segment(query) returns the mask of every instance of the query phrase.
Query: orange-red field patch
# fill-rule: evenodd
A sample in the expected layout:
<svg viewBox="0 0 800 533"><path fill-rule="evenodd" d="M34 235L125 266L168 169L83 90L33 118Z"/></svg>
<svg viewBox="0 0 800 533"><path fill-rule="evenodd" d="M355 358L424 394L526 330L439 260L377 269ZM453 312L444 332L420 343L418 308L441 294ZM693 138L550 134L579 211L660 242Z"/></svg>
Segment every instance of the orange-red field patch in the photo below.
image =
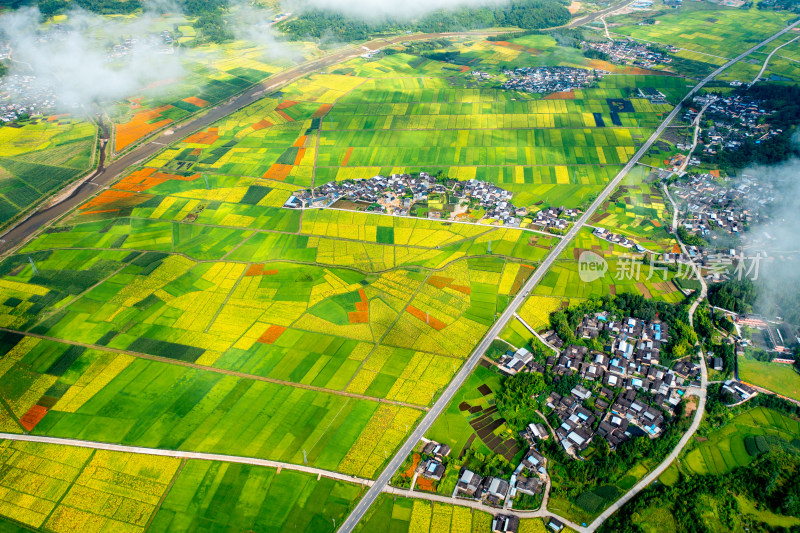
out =
<svg viewBox="0 0 800 533"><path fill-rule="evenodd" d="M457 285L450 285L449 289L450 288L457 291L467 295L471 295L471 289L469 286Z"/></svg>
<svg viewBox="0 0 800 533"><path fill-rule="evenodd" d="M262 178L266 179L270 179L279 181L283 181L290 173L294 165L277 164L273 164L264 174Z"/></svg>
<svg viewBox="0 0 800 533"><path fill-rule="evenodd" d="M347 165L349 161L353 151L353 147L349 147L346 152L341 163L341 167L342 165L343 167Z"/></svg>
<svg viewBox="0 0 800 533"><path fill-rule="evenodd" d="M453 280L453 278L446 277L433 275L428 278L427 283L439 289L442 289L450 285Z"/></svg>
<svg viewBox="0 0 800 533"><path fill-rule="evenodd" d="M281 102L276 106L276 110L281 110L286 109L295 105L297 105L297 101L286 100L286 101Z"/></svg>
<svg viewBox="0 0 800 533"><path fill-rule="evenodd" d="M294 162L294 166L299 166L306 152L306 148L299 148Z"/></svg>
<svg viewBox="0 0 800 533"><path fill-rule="evenodd" d="M48 411L46 407L38 405L34 405L20 418L20 422L27 431L33 430L38 423L44 418Z"/></svg>
<svg viewBox="0 0 800 533"><path fill-rule="evenodd" d="M137 195L133 192L109 190L105 190L81 206L79 209L82 210L90 209L106 205L117 201L131 198Z"/></svg>
<svg viewBox="0 0 800 533"><path fill-rule="evenodd" d="M424 322L438 331L443 329L447 326L445 323L433 317L417 308L412 305L408 305L406 309L407 312Z"/></svg>
<svg viewBox="0 0 800 533"><path fill-rule="evenodd" d="M160 114L174 106L166 105L161 107L149 110L143 110L135 113L129 122L116 125L115 140L114 147L115 151L120 151L146 136L150 133L172 122L168 117L157 121L155 120L163 115ZM134 103L133 105L138 106L138 103Z"/></svg>
<svg viewBox="0 0 800 533"><path fill-rule="evenodd" d="M312 116L312 118L318 118L322 117L328 113L332 107L332 105L330 104L322 104Z"/></svg>
<svg viewBox="0 0 800 533"><path fill-rule="evenodd" d="M156 172L157 169L149 167L134 172L127 176L114 186L114 189L126 191L139 192L145 191L151 188L170 180L187 181L192 181L200 177L199 173L188 176L183 176L175 174Z"/></svg>
<svg viewBox="0 0 800 533"><path fill-rule="evenodd" d="M184 142L189 143L210 145L214 142L219 139L218 128L212 127L207 130L195 133L184 140Z"/></svg>
<svg viewBox="0 0 800 533"><path fill-rule="evenodd" d="M262 119L262 120L252 125L251 127L256 131L270 127L274 125L271 121L264 119Z"/></svg>
<svg viewBox="0 0 800 533"><path fill-rule="evenodd" d="M259 337L258 342L266 344L273 344L282 334L287 328L282 326L272 325Z"/></svg>
<svg viewBox="0 0 800 533"><path fill-rule="evenodd" d="M206 101L202 99L195 97L189 97L184 99L183 100L183 101L197 106L200 107L205 107L209 105L209 102Z"/></svg>
<svg viewBox="0 0 800 533"><path fill-rule="evenodd" d="M576 97L574 91L564 91L562 92L555 92L548 95L542 99L555 100L574 100Z"/></svg>
<svg viewBox="0 0 800 533"><path fill-rule="evenodd" d="M273 275L278 273L278 270L274 269L268 270L264 270L264 264L252 264L248 269L245 274L245 276L256 276Z"/></svg>
<svg viewBox="0 0 800 533"><path fill-rule="evenodd" d="M355 303L356 312L348 312L348 319L351 324L365 323L369 323L369 302L366 297L365 291L362 289L359 290L360 301Z"/></svg>

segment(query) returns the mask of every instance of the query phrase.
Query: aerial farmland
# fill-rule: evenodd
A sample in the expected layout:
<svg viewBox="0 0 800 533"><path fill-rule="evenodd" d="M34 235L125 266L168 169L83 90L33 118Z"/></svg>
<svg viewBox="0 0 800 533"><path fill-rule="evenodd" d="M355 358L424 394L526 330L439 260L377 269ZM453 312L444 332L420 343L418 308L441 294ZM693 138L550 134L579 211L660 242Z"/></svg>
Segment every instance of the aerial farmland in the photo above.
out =
<svg viewBox="0 0 800 533"><path fill-rule="evenodd" d="M797 316L791 290L766 301L770 285L741 279L754 250L780 244L767 268L792 257L779 226L795 209L772 192L785 186L797 118L797 14L774 0L732 7L690 0L605 3L515 0L497 6L433 5L408 15L397 5L373 19L343 6L179 2L178 7L99 0L74 6L27 6L0 12L0 89L4 103L0 131L0 382L0 531L20 532L399 531L408 533L687 530L677 502L706 530L800 526L797 508L775 502L791 491L798 469ZM137 83L59 108L72 81L48 85L35 53L53 42L65 43L61 62L83 57L70 44L76 36L98 45L104 74L136 70L137 54L150 54ZM761 117L744 141L706 109L729 94ZM775 483L760 491L741 488L758 472L773 472ZM721 231L734 203L744 231ZM690 188L706 200L674 202ZM20 101L19 79L37 88ZM776 182L757 190L761 174Z"/></svg>

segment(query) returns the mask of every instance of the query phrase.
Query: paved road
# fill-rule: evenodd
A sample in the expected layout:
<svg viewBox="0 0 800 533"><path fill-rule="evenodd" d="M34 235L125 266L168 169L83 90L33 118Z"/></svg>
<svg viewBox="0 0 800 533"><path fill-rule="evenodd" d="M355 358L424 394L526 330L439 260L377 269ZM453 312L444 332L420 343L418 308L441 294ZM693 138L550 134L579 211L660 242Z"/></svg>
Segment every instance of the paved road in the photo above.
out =
<svg viewBox="0 0 800 533"><path fill-rule="evenodd" d="M71 192L51 205L42 207L8 230L0 239L0 255L6 254L25 242L46 225L56 220L78 206L84 203L100 189L113 183L131 167L141 163L169 145L256 101L286 85L306 75L356 57L364 53L365 49L376 50L391 44L410 41L474 35L493 35L507 32L510 30L487 30L485 31L441 33L406 35L377 39L357 46L353 46L313 60L273 76L238 95L169 130L162 132L90 175L76 186Z"/></svg>
<svg viewBox="0 0 800 533"><path fill-rule="evenodd" d="M350 533L388 484L392 476L399 468L404 460L446 407L477 364L493 340L513 317L532 289L536 287L557 258L563 253L576 235L588 222L590 218L642 157L657 140L669 124L681 110L685 101L689 100L706 84L719 74L757 49L767 44L800 24L800 19L791 25L731 60L698 83L676 106L619 173L603 190L585 212L556 245L495 323L484 336L449 385L402 446L398 450L376 481L338 530L342 533ZM683 446L679 446L675 456L682 450ZM635 486L631 491L634 496L637 492ZM613 510L607 514L603 520L612 514ZM611 507L615 510L620 506L615 505Z"/></svg>
<svg viewBox="0 0 800 533"><path fill-rule="evenodd" d="M800 34L798 36L783 44L777 47L771 52L769 54L765 60L758 74L754 78L749 85L755 84L761 77L766 69L771 58L777 51L786 46L800 39Z"/></svg>
<svg viewBox="0 0 800 533"><path fill-rule="evenodd" d="M177 458L238 463L298 471L338 480L370 486L374 484L372 480L365 479L336 472L295 464L279 462L256 458L219 454L130 446L82 440L19 434L0 433L0 440L22 441L78 447L93 449Z"/></svg>
<svg viewBox="0 0 800 533"><path fill-rule="evenodd" d="M630 0L620 4L613 5L605 9L572 20L566 27L571 28L584 25L606 16L635 2L637 0Z"/></svg>
<svg viewBox="0 0 800 533"><path fill-rule="evenodd" d="M700 351L701 383L700 389L693 388L687 389L687 396L694 395L698 397L698 404L690 427L680 440L678 444L659 466L644 478L593 521L585 531L592 532L599 528L602 524L606 520L624 505L658 478L679 456L694 435L702 421L707 399L706 391L708 384L708 374L704 355ZM689 323L693 325L693 317L697 307L707 296L707 285L696 264L692 261L692 266L701 284L702 290L691 306L689 312ZM675 235L684 254L688 256L684 243ZM673 201L673 207L677 208Z"/></svg>

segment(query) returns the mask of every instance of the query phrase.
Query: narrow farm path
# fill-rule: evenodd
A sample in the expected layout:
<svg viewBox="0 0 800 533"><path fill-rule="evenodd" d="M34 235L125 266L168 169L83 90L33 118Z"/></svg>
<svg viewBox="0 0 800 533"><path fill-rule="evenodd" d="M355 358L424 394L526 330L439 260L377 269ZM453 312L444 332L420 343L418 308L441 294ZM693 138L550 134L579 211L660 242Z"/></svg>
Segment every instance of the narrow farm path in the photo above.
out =
<svg viewBox="0 0 800 533"><path fill-rule="evenodd" d="M250 380L261 381L296 388L314 391L357 399L389 404L410 408L422 411L427 411L428 407L403 402L342 391L315 386L245 373L228 369L224 369L158 356L127 350L112 348L104 346L74 341L7 328L0 328L0 331L18 334L75 346L102 351L127 355L138 358L150 360L204 371L217 373Z"/></svg>
<svg viewBox="0 0 800 533"><path fill-rule="evenodd" d="M338 480L369 486L373 484L372 480L308 466L250 457L187 451L130 446L74 439L5 433L0 433L0 440L32 442L86 448L91 449L177 458L247 464L251 465L298 471Z"/></svg>

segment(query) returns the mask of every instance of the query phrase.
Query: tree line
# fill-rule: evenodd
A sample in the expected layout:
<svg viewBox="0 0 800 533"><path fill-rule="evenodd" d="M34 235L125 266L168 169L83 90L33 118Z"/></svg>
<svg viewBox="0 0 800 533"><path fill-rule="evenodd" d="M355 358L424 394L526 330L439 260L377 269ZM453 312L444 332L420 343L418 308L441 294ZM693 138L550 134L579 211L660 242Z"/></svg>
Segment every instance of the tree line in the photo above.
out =
<svg viewBox="0 0 800 533"><path fill-rule="evenodd" d="M464 7L448 10L439 10L424 16L417 20L408 22L390 19L376 22L369 22L329 10L315 9L308 10L281 24L281 29L293 40L304 40L309 38L342 41L364 40L377 34L402 31L418 31L426 33L444 32L495 27L517 27L525 29L538 29L565 25L570 19L570 15L561 0L514 0L506 5L487 7Z"/></svg>

